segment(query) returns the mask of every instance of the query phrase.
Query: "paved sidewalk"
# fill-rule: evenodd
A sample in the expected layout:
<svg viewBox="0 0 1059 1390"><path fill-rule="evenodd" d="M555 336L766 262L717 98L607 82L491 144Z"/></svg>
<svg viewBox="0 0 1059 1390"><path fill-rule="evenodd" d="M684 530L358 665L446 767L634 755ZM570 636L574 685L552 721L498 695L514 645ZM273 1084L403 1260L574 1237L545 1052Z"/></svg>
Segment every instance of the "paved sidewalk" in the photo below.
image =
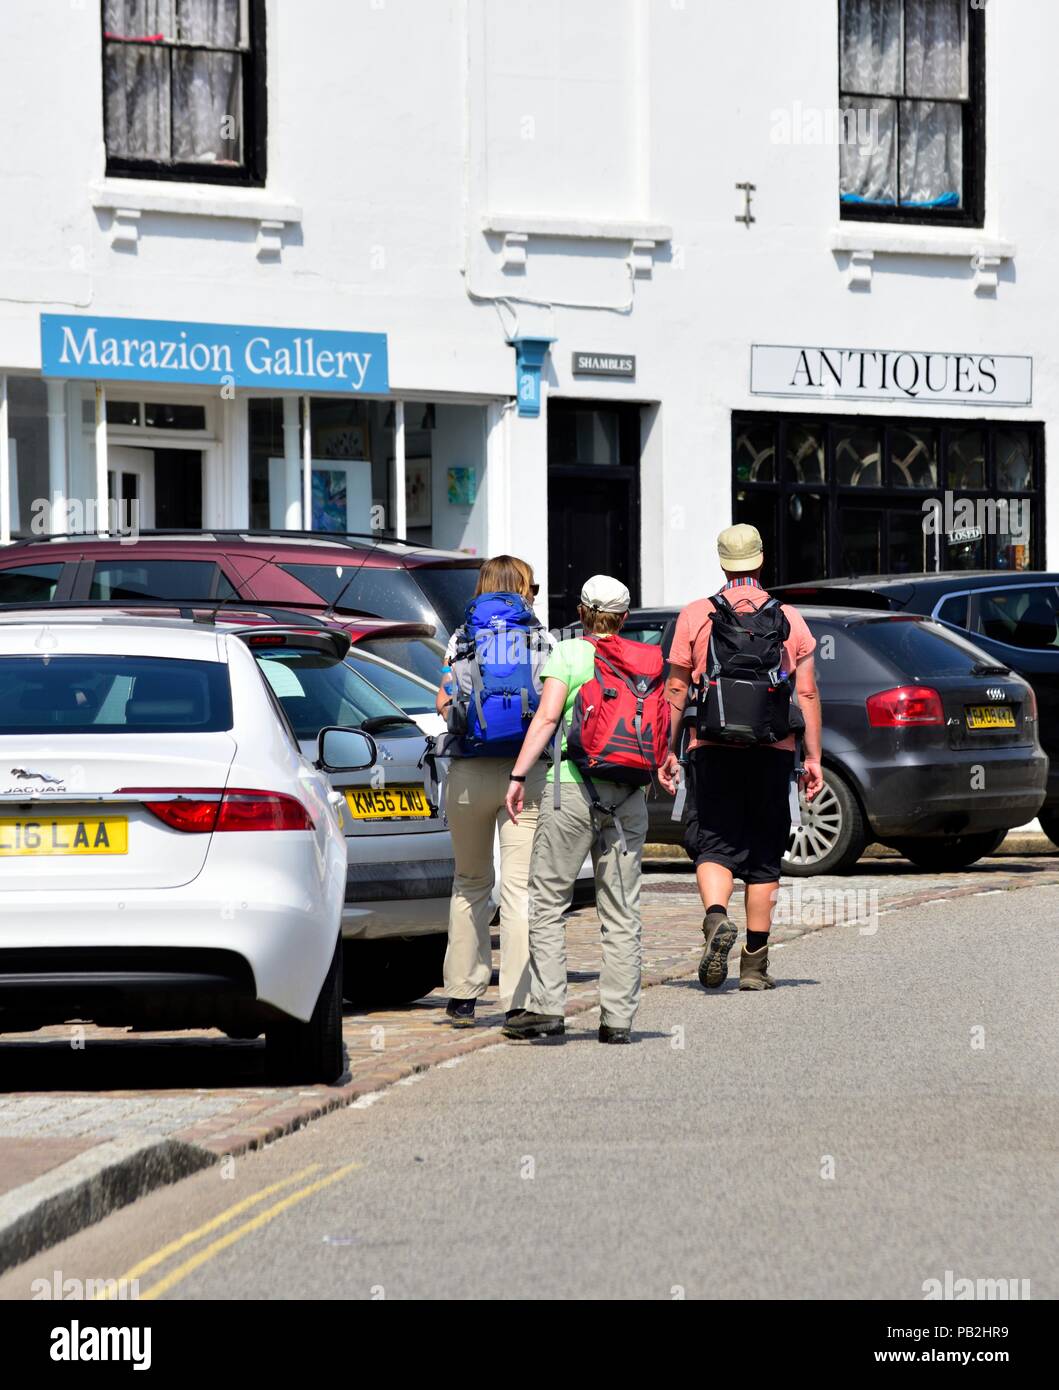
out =
<svg viewBox="0 0 1059 1390"><path fill-rule="evenodd" d="M479 1028L457 1032L447 1024L441 992L400 1010L347 1014L344 1027L348 1074L335 1087L275 1088L264 1085L262 1043L230 1041L215 1032L138 1035L74 1025L0 1038L0 1270L156 1187L208 1164L268 1143L343 1105L370 1104L372 1093L432 1066L443 1065L500 1041L496 983L478 1006ZM918 873L901 859L871 858L845 877L786 881L774 946L839 921L857 920L863 933L884 929L887 914L934 899L1014 890L1024 886L1059 885L1059 858L1047 853L1001 855L965 872L943 875ZM701 950L701 906L686 861L658 859L648 867L644 892L644 980L647 985L694 973ZM599 930L594 908L571 914L567 933L571 986L568 1013L582 1012L598 1004ZM732 914L742 925L740 900Z"/></svg>

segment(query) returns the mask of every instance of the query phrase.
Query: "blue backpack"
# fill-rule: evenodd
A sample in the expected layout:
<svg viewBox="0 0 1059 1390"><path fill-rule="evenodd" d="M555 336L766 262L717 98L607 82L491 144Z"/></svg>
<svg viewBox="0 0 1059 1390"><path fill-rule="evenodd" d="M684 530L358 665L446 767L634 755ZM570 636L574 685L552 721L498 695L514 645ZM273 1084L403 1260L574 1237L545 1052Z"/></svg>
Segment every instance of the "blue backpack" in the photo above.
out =
<svg viewBox="0 0 1059 1390"><path fill-rule="evenodd" d="M542 682L540 674L550 652L547 636L529 604L521 597L507 592L480 595L467 606L464 626L458 631L455 654L451 662L455 690L447 725L461 756L516 756L528 726L539 704Z"/></svg>

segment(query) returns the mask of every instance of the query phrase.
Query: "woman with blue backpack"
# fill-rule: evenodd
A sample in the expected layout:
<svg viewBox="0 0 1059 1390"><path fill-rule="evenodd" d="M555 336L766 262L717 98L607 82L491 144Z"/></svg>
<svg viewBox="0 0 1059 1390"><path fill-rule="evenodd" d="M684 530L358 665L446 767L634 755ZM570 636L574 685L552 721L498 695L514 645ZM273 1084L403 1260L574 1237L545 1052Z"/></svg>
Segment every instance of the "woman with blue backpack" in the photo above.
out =
<svg viewBox="0 0 1059 1390"><path fill-rule="evenodd" d="M509 1021L523 1011L529 998L528 879L531 850L546 773L546 763L538 760L526 773L524 811L517 820L508 814L505 800L516 757L539 702L542 671L553 643L531 608L537 589L530 565L514 556L500 555L484 562L462 626L451 637L436 706L448 726L442 755L449 760L444 802L452 839L455 868L444 973L448 1016L455 1027L473 1027L476 1002L490 985L492 967L491 932L495 837L499 831L501 879L500 898L500 1005Z"/></svg>

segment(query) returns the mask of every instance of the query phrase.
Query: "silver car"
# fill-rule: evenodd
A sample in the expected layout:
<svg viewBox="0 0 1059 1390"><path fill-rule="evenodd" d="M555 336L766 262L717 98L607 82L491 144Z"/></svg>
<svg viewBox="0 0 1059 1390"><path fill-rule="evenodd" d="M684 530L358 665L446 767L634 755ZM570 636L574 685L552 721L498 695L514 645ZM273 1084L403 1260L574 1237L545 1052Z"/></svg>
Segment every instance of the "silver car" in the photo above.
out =
<svg viewBox="0 0 1059 1390"><path fill-rule="evenodd" d="M346 997L356 1003L400 1003L420 997L440 985L454 867L449 833L427 791L423 763L427 742L416 722L345 660L349 637L336 628L313 631L258 626L243 632L279 708L303 749L313 751L323 727L356 727L373 736L378 748L377 766L366 773L332 774L331 783L340 794L348 857L346 896L342 927L345 959Z"/></svg>

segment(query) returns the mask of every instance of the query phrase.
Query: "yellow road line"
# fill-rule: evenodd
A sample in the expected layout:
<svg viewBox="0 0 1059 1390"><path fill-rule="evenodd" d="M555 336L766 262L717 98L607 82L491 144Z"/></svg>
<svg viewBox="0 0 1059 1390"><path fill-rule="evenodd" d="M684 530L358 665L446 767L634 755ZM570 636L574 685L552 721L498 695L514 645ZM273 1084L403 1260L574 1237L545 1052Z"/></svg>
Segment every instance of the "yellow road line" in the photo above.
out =
<svg viewBox="0 0 1059 1390"><path fill-rule="evenodd" d="M120 1277L117 1287L124 1281L130 1281L149 1271L195 1241L226 1224L244 1211L264 1200L273 1194L307 1177L319 1169L320 1164L312 1164L296 1173L261 1189L229 1207L210 1220L160 1248L133 1266ZM115 1298L116 1288L112 1287L95 1295L96 1299Z"/></svg>
<svg viewBox="0 0 1059 1390"><path fill-rule="evenodd" d="M363 1166L358 1163L350 1163L290 1194L210 1244L185 1261L140 1296L141 1301L158 1299L194 1271L245 1236L261 1228L283 1212Z"/></svg>

